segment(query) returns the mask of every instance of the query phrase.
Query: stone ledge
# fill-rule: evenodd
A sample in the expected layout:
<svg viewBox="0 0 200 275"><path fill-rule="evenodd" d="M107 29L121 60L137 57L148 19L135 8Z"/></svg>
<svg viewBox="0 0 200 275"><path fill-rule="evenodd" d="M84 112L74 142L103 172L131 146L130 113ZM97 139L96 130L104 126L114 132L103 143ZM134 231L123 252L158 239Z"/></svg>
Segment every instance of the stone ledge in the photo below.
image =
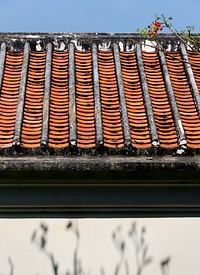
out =
<svg viewBox="0 0 200 275"><path fill-rule="evenodd" d="M84 156L76 157L78 156L56 157L55 156L49 157L43 157L40 156L36 157L0 157L0 171L28 171L32 170L37 171L142 171L164 171L168 170L170 171L174 171L178 169L193 169L199 172L200 168L200 156L179 156L181 157L166 156L160 157L156 156L150 157L140 156L136 157L120 156L109 156L111 157L97 156L94 157L90 156Z"/></svg>

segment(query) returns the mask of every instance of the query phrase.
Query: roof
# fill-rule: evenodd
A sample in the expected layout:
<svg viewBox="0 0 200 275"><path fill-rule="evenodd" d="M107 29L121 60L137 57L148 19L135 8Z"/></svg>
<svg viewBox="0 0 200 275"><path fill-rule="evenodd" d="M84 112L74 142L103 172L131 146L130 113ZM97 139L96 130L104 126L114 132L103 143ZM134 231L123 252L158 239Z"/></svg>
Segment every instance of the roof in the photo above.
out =
<svg viewBox="0 0 200 275"><path fill-rule="evenodd" d="M185 152L192 154L200 149L200 69L200 54L190 51L173 36L165 35L159 38L165 50L159 51L152 48L148 52L144 46L144 40L141 36L128 34L0 34L1 49L0 54L0 142L1 154L10 154L17 155L30 153L36 155L41 154L72 155L83 154L131 155L140 154L180 154Z"/></svg>
<svg viewBox="0 0 200 275"><path fill-rule="evenodd" d="M147 41L139 35L131 34L23 34L1 33L0 38L0 156L0 217L121 217L200 216L199 188L200 170L200 101L199 97L200 83L200 54L187 50L179 40L169 35L163 35L158 38L164 50L160 51L151 46L155 41Z"/></svg>

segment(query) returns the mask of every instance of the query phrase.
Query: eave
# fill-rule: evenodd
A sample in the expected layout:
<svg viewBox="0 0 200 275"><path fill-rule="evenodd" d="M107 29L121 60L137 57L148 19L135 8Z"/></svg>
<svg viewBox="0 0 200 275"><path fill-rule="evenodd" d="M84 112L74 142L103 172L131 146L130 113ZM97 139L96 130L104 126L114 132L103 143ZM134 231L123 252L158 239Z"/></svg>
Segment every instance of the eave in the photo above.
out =
<svg viewBox="0 0 200 275"><path fill-rule="evenodd" d="M75 157L17 157L1 158L0 163L1 176L0 187L0 217L22 218L29 217L49 217L58 218L65 217L82 218L147 217L200 217L200 156L190 157L140 157L121 157L117 156L101 157Z"/></svg>
<svg viewBox="0 0 200 275"><path fill-rule="evenodd" d="M139 35L131 34L82 34L60 33L46 34L0 33L1 53L0 76L2 96L1 101L3 113L2 117L0 163L1 178L0 183L0 217L110 217L173 217L200 216L200 159L199 155L200 143L200 108L198 60L193 52L189 54L196 61L193 68L187 66L188 62L187 50L176 37L169 35L160 36L158 40L169 53L165 58L164 53L154 49L154 54L142 52L145 38ZM87 110L85 102L94 106L92 110L92 128L84 122L83 115ZM85 79L80 77L81 71L90 76L88 97L84 95L84 89L88 90L84 85ZM66 82L62 103L59 98L63 80L63 68ZM32 132L32 124L35 119L35 112L40 119L38 128ZM65 121L55 129L50 129L49 125L57 120ZM85 136L93 136L93 141L84 147ZM38 114L32 106L37 107L39 93L41 98ZM114 98L108 107L103 102L107 102L110 94ZM13 108L10 117L6 117L10 104ZM60 106L65 103L66 113L59 111ZM112 70L113 83L109 83L109 74ZM110 109L118 114L110 118ZM132 59L131 75L127 74ZM190 103L187 111L184 100ZM51 83L60 85L51 89ZM177 75L182 76L177 85ZM176 52L180 53L180 58L176 59ZM138 109L142 110L139 114L140 119L138 123ZM189 117L190 109L194 116ZM151 66L156 63L156 70ZM121 131L118 139L117 131ZM58 65L61 58L62 66ZM82 103L77 101L82 97ZM41 81L43 86L38 88ZM52 107L53 113L48 112ZM131 95L135 90L135 97ZM51 100L50 95L55 92ZM59 114L55 120L55 113ZM116 118L117 122L112 130ZM87 134L91 128L91 135ZM83 65L86 59L87 66ZM107 118L102 122L102 117ZM83 132L78 136L78 131ZM51 64L53 56L55 60Z"/></svg>

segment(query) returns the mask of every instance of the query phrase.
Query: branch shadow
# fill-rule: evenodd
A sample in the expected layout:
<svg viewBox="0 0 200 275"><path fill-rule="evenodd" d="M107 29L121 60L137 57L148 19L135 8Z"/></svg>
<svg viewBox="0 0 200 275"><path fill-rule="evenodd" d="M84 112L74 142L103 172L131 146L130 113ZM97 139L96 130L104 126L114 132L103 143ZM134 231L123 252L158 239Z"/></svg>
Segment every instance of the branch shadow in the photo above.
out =
<svg viewBox="0 0 200 275"><path fill-rule="evenodd" d="M45 223L41 223L38 229L35 229L32 234L31 238L31 242L35 244L43 253L49 261L51 265L53 274L55 275L59 275L59 264L53 251L50 251L48 247L48 227ZM65 274L68 275L90 275L86 273L85 273L82 267L82 262L78 255L80 242L80 236L79 229L77 223L78 222L70 221L66 224L66 231L67 231L71 230L75 236L76 240L75 249L74 247L73 256L73 270L66 269Z"/></svg>
<svg viewBox="0 0 200 275"><path fill-rule="evenodd" d="M143 275L145 270L153 263L153 257L149 253L149 244L147 240L146 235L147 230L146 226L139 227L136 222L132 222L128 231L124 236L122 229L122 225L118 225L112 232L112 239L113 243L119 254L119 258L116 263L113 267L113 274L108 275L118 275L122 274L129 275ZM51 266L52 272L53 275L61 275L60 270L60 265L58 261L54 252L49 249L48 244L48 236L49 228L47 224L41 223L39 227L33 231L31 238L31 242L37 246L41 250L48 260ZM89 273L86 273L83 265L82 260L79 255L80 241L80 232L77 220L71 220L66 223L66 232L71 231L75 237L75 245L72 252L73 257L73 261L71 271L67 266L64 275L89 275ZM169 267L171 259L169 256L160 261L160 267L162 275L169 275ZM135 272L133 273L130 269L130 258L127 257L127 245L132 246L134 252L132 256L133 259ZM106 275L106 270L104 266L101 266L99 271L101 275ZM11 272L10 275L14 275Z"/></svg>

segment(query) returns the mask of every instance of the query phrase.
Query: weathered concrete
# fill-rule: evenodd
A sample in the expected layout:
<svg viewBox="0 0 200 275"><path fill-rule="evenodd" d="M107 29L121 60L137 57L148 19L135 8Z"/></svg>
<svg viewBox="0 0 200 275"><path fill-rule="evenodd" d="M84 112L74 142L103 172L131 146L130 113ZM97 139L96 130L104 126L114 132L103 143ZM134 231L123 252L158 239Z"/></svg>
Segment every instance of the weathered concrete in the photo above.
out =
<svg viewBox="0 0 200 275"><path fill-rule="evenodd" d="M200 97L198 89L193 72L191 65L189 61L186 48L184 44L182 43L181 42L180 49L181 55L184 62L183 63L187 76L190 87L194 101L199 115L200 115Z"/></svg>
<svg viewBox="0 0 200 275"><path fill-rule="evenodd" d="M114 44L113 48L115 64L116 73L118 86L119 95L120 105L122 120L123 129L124 139L124 144L127 146L131 146L131 138L129 122L128 118L128 114L126 106L126 101L124 92L124 88L122 76L121 65L119 49L119 45L118 44Z"/></svg>
<svg viewBox="0 0 200 275"><path fill-rule="evenodd" d="M69 46L69 128L69 137L70 143L72 146L76 145L77 141L77 135L76 116L76 94L75 75L75 47L73 43L70 43Z"/></svg>
<svg viewBox="0 0 200 275"><path fill-rule="evenodd" d="M6 52L6 44L4 41L1 45L0 54L0 89L2 86L3 77L5 64Z"/></svg>
<svg viewBox="0 0 200 275"><path fill-rule="evenodd" d="M51 80L51 75L52 57L52 44L50 43L48 43L46 51L46 57L45 76L44 94L43 103L43 113L42 130L41 145L47 145L48 139L49 120L49 110L50 98Z"/></svg>
<svg viewBox="0 0 200 275"><path fill-rule="evenodd" d="M168 99L171 107L172 113L174 120L176 129L179 139L178 138L179 144L180 145L186 145L187 143L187 142L184 130L180 117L176 101L169 73L166 61L165 54L161 51L158 52L158 53L160 61L163 74L163 76L167 93Z"/></svg>
<svg viewBox="0 0 200 275"><path fill-rule="evenodd" d="M26 92L26 88L28 72L28 68L30 52L30 47L28 43L26 43L24 47L23 61L22 66L21 76L20 85L19 91L17 108L16 117L15 128L13 142L14 145L20 145L21 132L22 128L22 124L24 108L25 96Z"/></svg>
<svg viewBox="0 0 200 275"><path fill-rule="evenodd" d="M99 77L98 62L98 55L97 46L94 42L92 45L92 54L93 72L93 81L94 93L95 111L95 116L96 134L96 141L97 145L102 145L103 143L103 135L102 116L101 106L100 89Z"/></svg>
<svg viewBox="0 0 200 275"><path fill-rule="evenodd" d="M159 157L159 156L148 157L142 156L135 157L117 156L111 156L107 157L103 156L79 156L81 157L73 156L59 157L53 156L45 157L40 156L36 157L0 157L0 171L28 171L32 170L39 171L142 171L174 171L178 169L192 169L198 171L200 170L200 156L190 156L185 157L181 156L180 157L168 156Z"/></svg>
<svg viewBox="0 0 200 275"><path fill-rule="evenodd" d="M67 49L69 43L72 42L77 41L77 44L82 46L84 50L85 49L90 49L93 42L97 44L97 46L101 45L105 43L112 46L112 44L121 42L123 49L129 48L133 48L135 44L146 41L146 37L139 34L133 33L0 33L0 43L5 42L8 49L17 50L23 50L24 45L26 42L29 43L32 50L36 50L36 46L40 45L41 49L45 49L48 43L53 43L54 47L59 50L64 44L64 48ZM157 38L158 42L162 45L164 49L168 49L170 45L171 50L176 50L180 42L176 37L170 34L162 34Z"/></svg>
<svg viewBox="0 0 200 275"><path fill-rule="evenodd" d="M142 54L141 45L137 44L136 47L136 55L138 67L143 94L144 101L146 109L147 117L150 130L151 139L152 141L152 145L156 147L159 146L159 140L158 136L155 122L154 117L153 110L149 93L148 85L145 71L144 66Z"/></svg>

